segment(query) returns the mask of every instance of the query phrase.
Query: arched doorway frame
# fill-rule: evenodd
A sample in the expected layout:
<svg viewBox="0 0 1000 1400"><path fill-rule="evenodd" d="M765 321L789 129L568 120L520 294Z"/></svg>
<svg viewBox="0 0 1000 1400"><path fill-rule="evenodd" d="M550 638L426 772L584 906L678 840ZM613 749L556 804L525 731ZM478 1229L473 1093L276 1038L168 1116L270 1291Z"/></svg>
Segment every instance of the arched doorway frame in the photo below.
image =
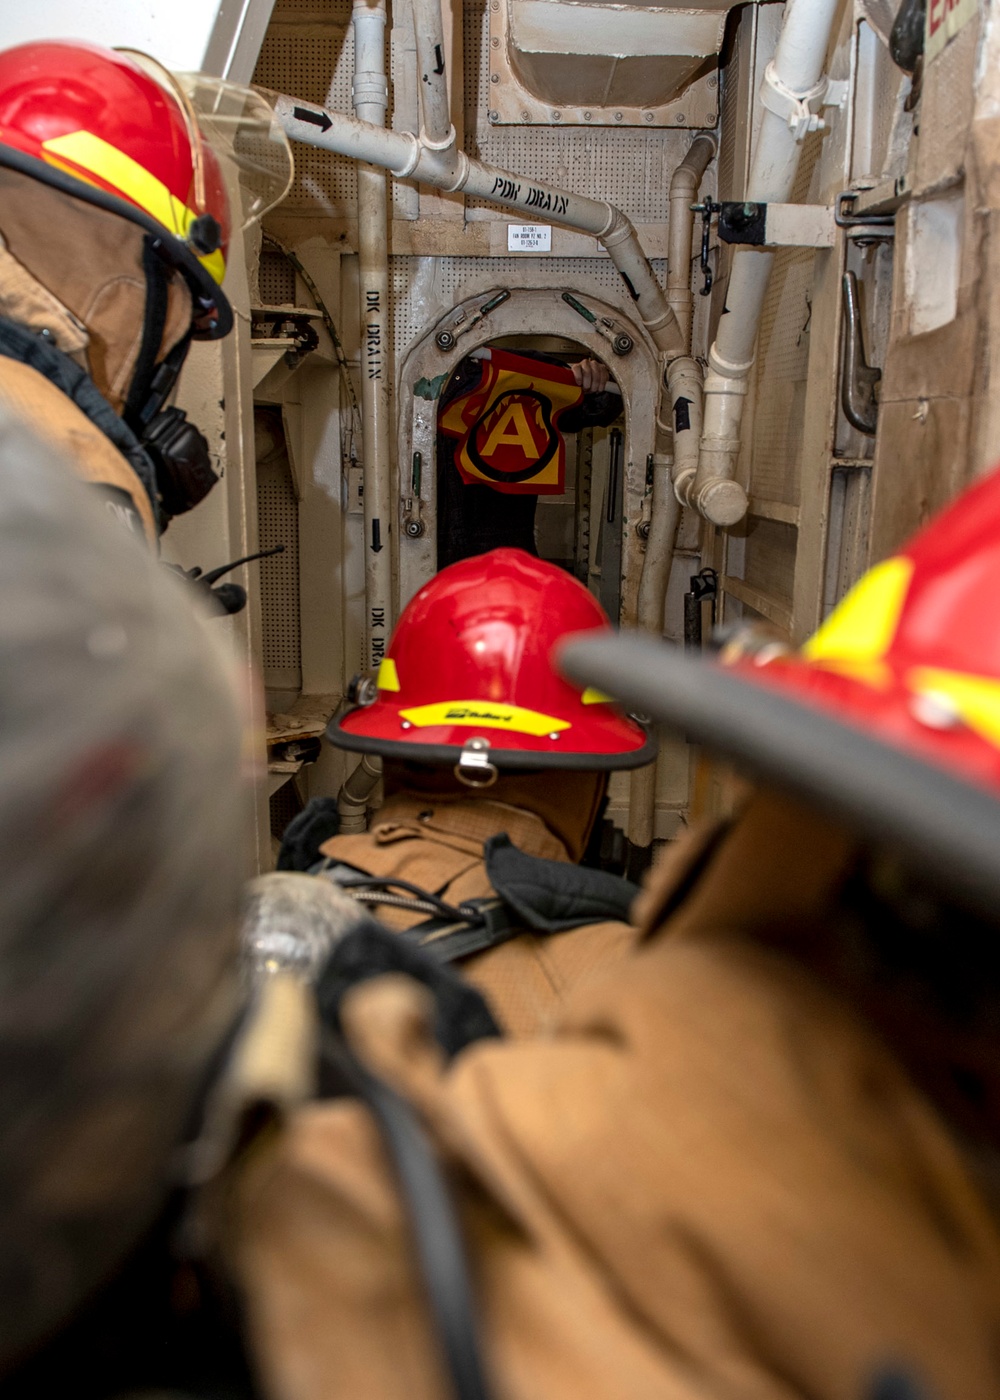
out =
<svg viewBox="0 0 1000 1400"><path fill-rule="evenodd" d="M399 372L397 456L397 613L436 571L436 432L438 395L459 362L474 350L506 336L549 335L570 339L607 365L622 391L625 409L623 509L620 523L622 532L622 624L634 623L644 544L638 532L645 489L647 457L654 452L659 389L658 354L641 326L615 305L571 287L496 288L475 294L451 307L407 352ZM598 317L606 317L633 339L633 349L627 356L614 355L607 340L561 298L566 290ZM434 339L441 329L460 327L501 290L509 291L509 298L447 350L441 350ZM421 454L419 518L424 530L414 538L406 533L406 523L414 518L413 465L415 453Z"/></svg>

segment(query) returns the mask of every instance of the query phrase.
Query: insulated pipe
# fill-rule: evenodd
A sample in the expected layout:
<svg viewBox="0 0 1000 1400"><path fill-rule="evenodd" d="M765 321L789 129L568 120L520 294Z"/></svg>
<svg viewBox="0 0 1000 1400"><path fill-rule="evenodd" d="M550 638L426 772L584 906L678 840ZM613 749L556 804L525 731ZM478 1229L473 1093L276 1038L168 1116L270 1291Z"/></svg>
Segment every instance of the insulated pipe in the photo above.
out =
<svg viewBox="0 0 1000 1400"><path fill-rule="evenodd" d="M762 309L774 257L773 252L739 249L733 258L724 314L711 350L704 385L704 422L696 477L687 483L683 499L714 524L725 527L735 524L745 515L748 503L745 491L734 479L740 443L740 427ZM839 0L788 0L775 54L766 71L760 95L764 109L744 198L753 203L784 202L790 198L799 166L804 135L816 126L809 106L822 101L826 85L821 75Z"/></svg>
<svg viewBox="0 0 1000 1400"><path fill-rule="evenodd" d="M658 350L669 358L683 354L686 347L678 324L641 248L635 228L622 212L613 205L482 164L453 148L432 150L410 133L385 130L324 109L307 107L288 96L265 92L287 134L294 140L388 168L394 175L453 192L459 191L537 217L544 215L548 222L591 234L603 244L633 295L638 314Z"/></svg>
<svg viewBox="0 0 1000 1400"><path fill-rule="evenodd" d="M447 150L455 144L456 134L451 121L447 77L445 69L445 45L440 0L413 0L413 16L418 67L422 124L420 138L423 145L430 150Z"/></svg>
<svg viewBox="0 0 1000 1400"><path fill-rule="evenodd" d="M337 805L340 822L339 834L355 834L364 832L367 828L367 808L369 800L382 775L382 761L380 757L366 754L343 782L337 798Z"/></svg>
<svg viewBox="0 0 1000 1400"><path fill-rule="evenodd" d="M360 165L358 174L359 258L359 294L360 300L365 577L364 670L376 672L383 658L390 633L392 608L391 529L391 380L388 359L388 181L381 163ZM352 96L357 116L383 130L386 118L388 98L385 64L386 0L354 0L352 18L355 46Z"/></svg>

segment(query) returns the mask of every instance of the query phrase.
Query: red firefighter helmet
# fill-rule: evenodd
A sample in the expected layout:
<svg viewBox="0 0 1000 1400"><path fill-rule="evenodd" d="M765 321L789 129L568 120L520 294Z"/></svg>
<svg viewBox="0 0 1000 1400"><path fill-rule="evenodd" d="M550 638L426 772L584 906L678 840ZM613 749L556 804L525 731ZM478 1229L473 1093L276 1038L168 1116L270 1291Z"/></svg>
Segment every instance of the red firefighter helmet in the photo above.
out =
<svg viewBox="0 0 1000 1400"><path fill-rule="evenodd" d="M556 674L549 659L555 643L570 632L612 633L606 614L588 590L560 568L517 549L503 548L455 564L441 571L411 600L399 620L375 680L364 684L358 705L333 718L328 738L340 747L425 762L456 764L472 784L491 782L497 767L607 769L637 767L652 760L656 745L640 724L616 711L606 694L574 685Z"/></svg>
<svg viewBox="0 0 1000 1400"><path fill-rule="evenodd" d="M1000 886L1000 470L977 483L895 555L867 573L798 654L771 647L726 666L688 659L631 638L616 645L570 644L560 656L570 675L601 685L764 777L840 814L861 829L916 853L941 879L996 907Z"/></svg>
<svg viewBox="0 0 1000 1400"><path fill-rule="evenodd" d="M167 258L185 276L196 299L196 335L218 339L232 328L232 312L220 288L232 224L222 169L204 133L206 125L182 82L150 59L74 41L30 43L0 52L0 162L59 190L124 217L157 237Z"/></svg>

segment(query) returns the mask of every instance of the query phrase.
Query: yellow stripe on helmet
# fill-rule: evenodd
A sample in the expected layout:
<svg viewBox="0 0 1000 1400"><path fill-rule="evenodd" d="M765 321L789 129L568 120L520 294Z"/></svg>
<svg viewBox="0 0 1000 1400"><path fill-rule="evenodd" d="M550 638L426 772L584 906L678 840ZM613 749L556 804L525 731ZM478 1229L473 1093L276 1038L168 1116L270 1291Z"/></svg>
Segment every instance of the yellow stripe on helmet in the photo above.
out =
<svg viewBox="0 0 1000 1400"><path fill-rule="evenodd" d="M569 722L521 707L481 700L466 700L430 704L399 711L400 717L417 728L454 726L484 728L496 728L537 737L552 733L558 733L571 727Z"/></svg>
<svg viewBox="0 0 1000 1400"><path fill-rule="evenodd" d="M401 689L395 662L391 657L384 657L380 664L377 676L377 689L384 691L397 692Z"/></svg>
<svg viewBox="0 0 1000 1400"><path fill-rule="evenodd" d="M878 564L866 573L801 650L807 660L839 669L867 669L884 658L893 640L914 569L912 560L897 556Z"/></svg>
<svg viewBox="0 0 1000 1400"><path fill-rule="evenodd" d="M42 142L42 150L47 161L77 178L87 179L83 172L88 172L113 187L179 238L184 239L191 224L198 216L172 194L162 181L129 156L93 133L82 129ZM221 249L197 259L219 285L225 274L225 261Z"/></svg>

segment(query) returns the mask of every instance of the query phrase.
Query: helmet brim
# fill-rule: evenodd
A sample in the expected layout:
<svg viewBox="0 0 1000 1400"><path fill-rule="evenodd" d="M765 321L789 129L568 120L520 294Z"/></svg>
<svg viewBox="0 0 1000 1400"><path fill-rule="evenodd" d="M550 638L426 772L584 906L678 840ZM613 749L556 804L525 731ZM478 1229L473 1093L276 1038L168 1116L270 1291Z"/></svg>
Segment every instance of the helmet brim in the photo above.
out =
<svg viewBox="0 0 1000 1400"><path fill-rule="evenodd" d="M345 705L332 717L325 735L338 748L408 761L447 765L457 764L468 741L475 737L490 740L489 759L498 769L607 771L624 770L643 766L655 760L658 747L657 736L637 721L616 715L607 715L606 741L624 743L633 738L640 740L636 748L599 751L581 750L562 738L554 741L524 738L522 748L499 748L506 736L502 731L463 727L412 728L391 739L384 731L391 722L393 733L401 733L398 711L378 701L372 707Z"/></svg>
<svg viewBox="0 0 1000 1400"><path fill-rule="evenodd" d="M726 759L751 776L818 807L874 841L897 849L919 873L964 905L995 918L1000 893L1000 801L985 787L956 775L924 757L862 731L859 718L847 723L824 708L814 694L799 699L765 682L766 667L758 677L690 656L646 637L620 635L615 637L570 639L558 648L557 665L573 681L599 688Z"/></svg>
<svg viewBox="0 0 1000 1400"><path fill-rule="evenodd" d="M160 249L166 262L180 272L197 298L213 304L216 315L210 329L194 331L195 339L221 340L233 329L233 313L229 302L219 285L186 244L140 208L113 194L75 178L42 160L5 143L0 143L0 165L17 171L73 198L126 219L160 241Z"/></svg>

